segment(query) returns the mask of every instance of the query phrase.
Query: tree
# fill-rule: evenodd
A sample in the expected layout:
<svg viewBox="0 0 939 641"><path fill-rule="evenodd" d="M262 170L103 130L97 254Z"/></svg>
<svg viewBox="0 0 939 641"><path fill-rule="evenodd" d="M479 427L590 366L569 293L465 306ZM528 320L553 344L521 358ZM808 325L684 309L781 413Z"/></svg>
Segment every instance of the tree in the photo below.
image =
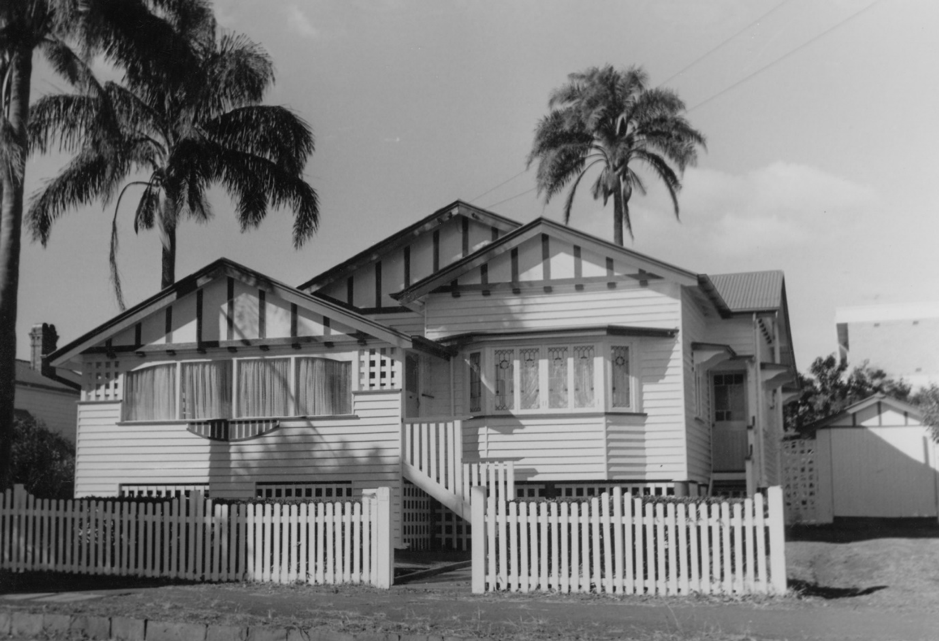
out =
<svg viewBox="0 0 939 641"><path fill-rule="evenodd" d="M932 384L919 390L911 399L914 404L919 408L923 415L923 422L930 430L931 435L934 441L939 442L939 386Z"/></svg>
<svg viewBox="0 0 939 641"><path fill-rule="evenodd" d="M102 51L106 60L128 64L155 77L162 73L175 74L188 67L192 56L178 46L178 41L165 21L151 14L146 0L3 0L0 4L0 489L8 487L11 479L10 455L12 451L15 380L16 324L25 166L33 51L43 52L55 71L70 81L80 84L87 75L83 60L66 43L73 42L84 52ZM181 4L183 0L158 0L163 5Z"/></svg>
<svg viewBox="0 0 939 641"><path fill-rule="evenodd" d="M73 499L75 447L69 440L60 435L49 430L44 423L30 416L14 418L14 441L11 466L14 483L23 484L28 492L41 498Z"/></svg>
<svg viewBox="0 0 939 641"><path fill-rule="evenodd" d="M315 144L308 124L284 107L259 105L274 79L272 61L261 47L241 35L227 34L218 37L214 17L208 12L176 27L197 54L193 65L173 77L155 76L132 68L121 83L88 83L80 93L45 96L33 106L35 117L30 126L30 143L43 153L55 144L77 155L61 173L32 198L27 218L34 237L47 244L53 222L68 210L100 200L107 205L123 184L117 199L112 226L111 273L120 306L124 308L117 265L117 218L122 195L133 186L142 192L134 212L134 230L158 228L162 243L161 289L174 283L178 225L184 217L206 222L213 216L205 192L211 184L220 183L237 201L236 213L243 231L257 226L266 215L269 204L276 208L288 206L294 210L293 242L298 249L316 230L318 223L318 197L301 175ZM145 180L129 180L143 172Z"/></svg>
<svg viewBox="0 0 939 641"><path fill-rule="evenodd" d="M538 159L537 179L538 193L544 194L546 203L571 184L563 209L565 224L569 223L572 204L578 185L590 169L596 166L600 171L592 187L594 200L602 198L605 207L612 195L614 206L614 243L623 246L623 225L634 238L628 203L634 191L646 195L646 185L636 170L641 165L663 182L671 198L676 218L680 215L677 195L681 188L679 174L697 161L697 147L706 148L705 137L691 126L681 114L686 109L683 102L672 89L648 88L648 75L639 67L617 70L609 65L569 75L567 83L552 92L549 102L550 113L538 123L528 166Z"/></svg>
<svg viewBox="0 0 939 641"><path fill-rule="evenodd" d="M810 367L808 375L798 375L801 392L797 401L786 406L784 416L787 431L805 432L806 428L818 421L838 413L850 405L877 393L881 393L900 400L912 401L910 386L901 379L897 380L891 377L882 369L870 366L866 361L849 372L847 361L837 359L833 354L825 358L817 357Z"/></svg>

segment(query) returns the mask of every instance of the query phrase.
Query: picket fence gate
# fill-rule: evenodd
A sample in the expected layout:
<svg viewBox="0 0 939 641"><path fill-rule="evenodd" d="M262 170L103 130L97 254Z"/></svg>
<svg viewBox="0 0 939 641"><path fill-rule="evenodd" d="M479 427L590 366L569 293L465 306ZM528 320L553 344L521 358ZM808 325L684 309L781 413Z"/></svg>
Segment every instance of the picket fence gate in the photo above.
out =
<svg viewBox="0 0 939 641"><path fill-rule="evenodd" d="M690 593L721 594L785 593L786 587L782 488L770 487L765 502L762 493L748 499L719 503L668 501L651 502L626 494L619 488L589 500L565 502L528 501L497 501L476 487L472 490L473 532L485 535L473 537L473 593L502 590L517 591L601 592L623 594L681 595Z"/></svg>
<svg viewBox="0 0 939 641"><path fill-rule="evenodd" d="M44 571L216 581L247 581L324 584L365 583L384 588L391 586L393 566L389 488L366 490L360 500L250 504L220 504L195 491L187 497L157 500L89 498L70 500L36 499L20 485L0 495L0 568L17 572Z"/></svg>

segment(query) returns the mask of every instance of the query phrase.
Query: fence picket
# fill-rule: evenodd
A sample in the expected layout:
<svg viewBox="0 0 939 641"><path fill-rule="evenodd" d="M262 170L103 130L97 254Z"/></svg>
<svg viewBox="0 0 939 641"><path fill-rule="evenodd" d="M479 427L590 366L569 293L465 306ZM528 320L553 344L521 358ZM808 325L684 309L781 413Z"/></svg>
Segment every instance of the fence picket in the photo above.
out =
<svg viewBox="0 0 939 641"><path fill-rule="evenodd" d="M744 576L743 557L744 545L742 539L742 526L741 503L734 503L732 507L732 530L733 539L732 543L734 551L734 591L738 594L742 594L744 590Z"/></svg>
<svg viewBox="0 0 939 641"><path fill-rule="evenodd" d="M679 572L677 560L677 554L680 548L677 544L676 531L675 503L668 503L666 506L666 521L667 543L668 548L667 585L668 595L674 595L678 593L678 584Z"/></svg>
<svg viewBox="0 0 939 641"><path fill-rule="evenodd" d="M570 522L571 538L570 551L571 561L568 569L571 579L571 592L581 592L581 566L579 553L580 525L579 512L580 504L576 503L570 503Z"/></svg>
<svg viewBox="0 0 939 641"><path fill-rule="evenodd" d="M519 590L520 578L521 570L520 572L518 555L519 545L519 519L518 512L519 504L515 502L508 503L509 510L508 523L510 538L509 544L510 554L510 567L509 590L515 592ZM522 508L527 504L521 503Z"/></svg>

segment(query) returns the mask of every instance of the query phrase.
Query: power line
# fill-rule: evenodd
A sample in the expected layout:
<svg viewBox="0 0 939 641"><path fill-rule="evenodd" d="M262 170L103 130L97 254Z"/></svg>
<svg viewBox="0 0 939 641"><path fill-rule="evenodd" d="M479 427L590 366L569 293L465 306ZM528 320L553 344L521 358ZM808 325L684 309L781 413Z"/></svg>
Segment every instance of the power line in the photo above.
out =
<svg viewBox="0 0 939 641"><path fill-rule="evenodd" d="M755 76L772 67L839 28L867 11L880 2L880 0L874 0L874 2L812 38L801 45L793 49L767 64L722 90L690 108L685 112L688 113L710 102L753 78Z"/></svg>
<svg viewBox="0 0 939 641"><path fill-rule="evenodd" d="M792 0L785 0L775 6L767 12L763 14L737 32L720 43L702 55L662 82L658 86L660 87L666 84L717 51L761 21L791 1Z"/></svg>
<svg viewBox="0 0 939 641"><path fill-rule="evenodd" d="M538 188L534 187L532 188L505 199L489 205L486 205L486 207L494 207L500 204L510 201L534 191Z"/></svg>
<svg viewBox="0 0 939 641"><path fill-rule="evenodd" d="M512 181L527 172L527 168L502 182L483 193L475 197L468 202L473 203L483 197L502 186Z"/></svg>

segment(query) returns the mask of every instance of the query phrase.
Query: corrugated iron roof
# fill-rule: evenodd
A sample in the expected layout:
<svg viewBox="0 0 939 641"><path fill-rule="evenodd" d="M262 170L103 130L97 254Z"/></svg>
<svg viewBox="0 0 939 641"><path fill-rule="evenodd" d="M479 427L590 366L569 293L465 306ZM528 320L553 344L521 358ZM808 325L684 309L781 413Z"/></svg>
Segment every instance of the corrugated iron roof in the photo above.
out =
<svg viewBox="0 0 939 641"><path fill-rule="evenodd" d="M732 312L758 311L779 309L782 305L783 272L779 270L710 275L712 282Z"/></svg>
<svg viewBox="0 0 939 641"><path fill-rule="evenodd" d="M75 388L56 380L42 375L40 372L33 369L28 361L17 359L15 363L15 376L17 384L23 384L28 386L78 393Z"/></svg>

